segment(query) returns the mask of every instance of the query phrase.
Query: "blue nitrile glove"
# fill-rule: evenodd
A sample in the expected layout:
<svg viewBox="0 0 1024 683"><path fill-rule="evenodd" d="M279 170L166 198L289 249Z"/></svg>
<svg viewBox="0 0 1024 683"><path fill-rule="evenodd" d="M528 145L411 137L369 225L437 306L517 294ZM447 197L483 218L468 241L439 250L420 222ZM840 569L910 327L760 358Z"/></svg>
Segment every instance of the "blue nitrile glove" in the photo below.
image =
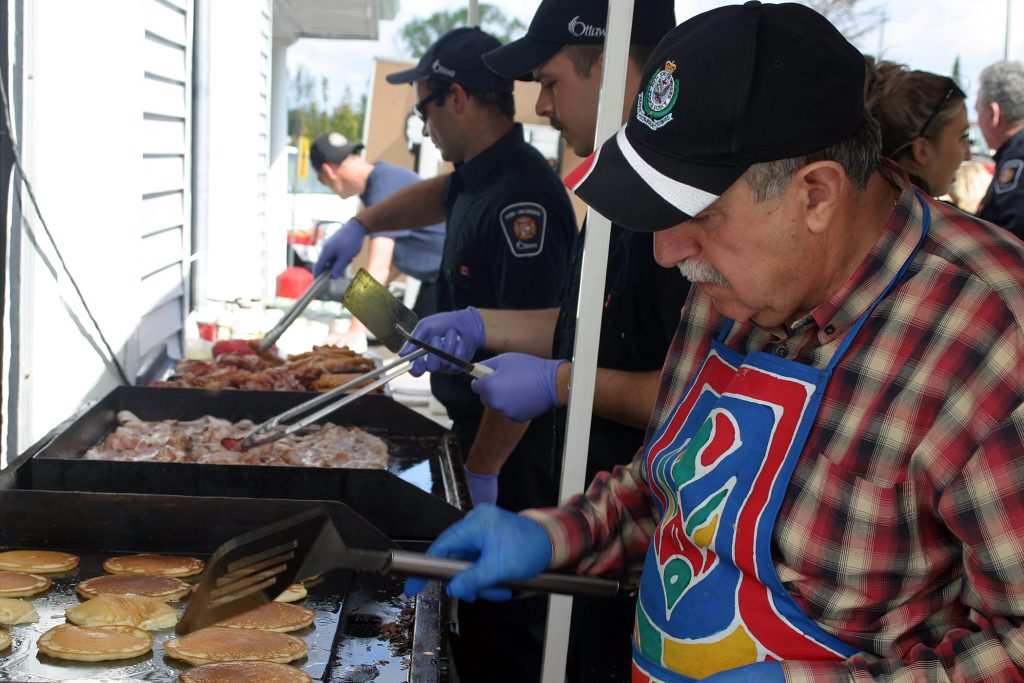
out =
<svg viewBox="0 0 1024 683"><path fill-rule="evenodd" d="M330 268L332 278L341 277L351 261L361 250L364 238L369 234L367 228L353 217L347 221L327 240L315 265L313 271L314 276L318 276L324 271Z"/></svg>
<svg viewBox="0 0 1024 683"><path fill-rule="evenodd" d="M549 360L526 354L512 352L501 354L479 364L492 368L495 372L472 382L471 387L480 397L484 405L497 410L510 420L522 422L532 419L559 405L556 383L556 374L559 366L569 361L562 359Z"/></svg>
<svg viewBox="0 0 1024 683"><path fill-rule="evenodd" d="M473 565L448 581L447 590L448 595L471 603L479 597L489 600L508 600L511 596L511 589L494 586L499 582L520 580L532 578L549 566L552 554L551 540L540 524L528 518L485 503L475 508L464 518L444 531L427 551L428 555L474 561ZM405 583L405 594L412 596L420 592L428 580L410 577Z"/></svg>
<svg viewBox="0 0 1024 683"><path fill-rule="evenodd" d="M464 470L468 486L474 505L487 504L495 504L498 493L498 483L499 473L491 474L478 474L465 467Z"/></svg>
<svg viewBox="0 0 1024 683"><path fill-rule="evenodd" d="M485 331L483 322L477 310L473 306L464 309L434 314L421 319L413 331L412 336L468 361L472 360L478 348L485 344ZM463 370L436 356L428 354L415 360L409 374L420 377L425 371L452 374L463 372ZM407 343L399 352L400 357L408 355L419 348Z"/></svg>
<svg viewBox="0 0 1024 683"><path fill-rule="evenodd" d="M777 662L760 662L720 672L702 679L702 683L785 683L785 677L781 665Z"/></svg>

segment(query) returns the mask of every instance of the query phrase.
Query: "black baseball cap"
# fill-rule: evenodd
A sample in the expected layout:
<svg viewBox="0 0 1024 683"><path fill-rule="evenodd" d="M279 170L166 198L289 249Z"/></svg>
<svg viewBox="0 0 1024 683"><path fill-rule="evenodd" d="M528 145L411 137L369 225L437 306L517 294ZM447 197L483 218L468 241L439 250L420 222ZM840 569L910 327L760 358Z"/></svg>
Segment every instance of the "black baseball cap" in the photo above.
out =
<svg viewBox="0 0 1024 683"><path fill-rule="evenodd" d="M706 209L753 164L802 156L818 152L851 137L865 121L863 94L865 59L821 14L796 3L766 4L755 2L717 8L694 17L672 30L657 46L644 69L641 88L625 125L566 178L565 182L585 202L613 222L632 230L649 232L677 225Z"/></svg>
<svg viewBox="0 0 1024 683"><path fill-rule="evenodd" d="M322 135L315 139L311 145L309 155L311 165L319 172L321 165L326 162L337 163L343 161L350 155L358 154L364 147L363 143L349 141L345 136L337 132L331 132Z"/></svg>
<svg viewBox="0 0 1024 683"><path fill-rule="evenodd" d="M482 92L512 92L514 84L511 79L500 77L485 66L481 55L500 46L500 41L476 27L455 29L447 33L430 46L414 68L388 75L385 79L391 84L412 83L426 78L448 83L457 83L467 90Z"/></svg>
<svg viewBox="0 0 1024 683"><path fill-rule="evenodd" d="M568 45L603 44L606 32L608 0L543 0L537 10L525 36L484 55L484 62L497 74L518 80L533 81L532 71L545 63ZM631 44L642 45L655 45L675 25L674 2L670 0L638 0L634 5Z"/></svg>

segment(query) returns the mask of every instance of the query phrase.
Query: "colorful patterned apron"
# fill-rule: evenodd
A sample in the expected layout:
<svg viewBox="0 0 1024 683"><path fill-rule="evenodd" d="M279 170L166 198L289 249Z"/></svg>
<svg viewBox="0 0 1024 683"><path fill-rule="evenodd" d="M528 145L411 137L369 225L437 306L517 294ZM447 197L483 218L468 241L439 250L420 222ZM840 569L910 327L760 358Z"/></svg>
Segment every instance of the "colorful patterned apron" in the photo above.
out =
<svg viewBox="0 0 1024 683"><path fill-rule="evenodd" d="M649 444L646 456L648 483L661 516L647 553L639 594L633 642L633 683L675 683L703 678L717 672L760 661L803 660L842 660L858 650L821 629L793 600L777 575L771 555L771 534L787 488L833 370L874 308L902 277L926 237L931 219L927 204L919 197L924 213L922 238L893 280L843 339L826 368L820 370L757 350L744 357L724 344L733 323L728 320L697 376Z"/></svg>

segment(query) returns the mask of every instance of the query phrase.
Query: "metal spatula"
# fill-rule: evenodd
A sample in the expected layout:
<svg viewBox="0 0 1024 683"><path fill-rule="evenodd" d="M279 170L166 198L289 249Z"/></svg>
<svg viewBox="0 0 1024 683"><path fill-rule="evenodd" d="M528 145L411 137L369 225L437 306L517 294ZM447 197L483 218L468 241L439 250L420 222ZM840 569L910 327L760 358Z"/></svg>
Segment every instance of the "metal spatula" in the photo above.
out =
<svg viewBox="0 0 1024 683"><path fill-rule="evenodd" d="M176 628L178 633L189 633L270 601L297 578L307 578L337 568L404 576L411 575L435 579L448 579L469 566L468 562L434 557L424 554L398 550L366 550L350 548L345 544L327 513L320 507L307 512L258 529L227 541L212 556L183 617ZM560 593L578 596L613 597L620 593L619 581L571 575L543 573L529 580L504 584L509 588L533 592Z"/></svg>
<svg viewBox="0 0 1024 683"><path fill-rule="evenodd" d="M393 296L387 288L376 280L365 269L360 269L342 296L342 303L386 348L396 353L408 342L461 368L473 376L479 378L492 373L492 369L483 365L466 361L411 336L412 332L419 320L417 315Z"/></svg>

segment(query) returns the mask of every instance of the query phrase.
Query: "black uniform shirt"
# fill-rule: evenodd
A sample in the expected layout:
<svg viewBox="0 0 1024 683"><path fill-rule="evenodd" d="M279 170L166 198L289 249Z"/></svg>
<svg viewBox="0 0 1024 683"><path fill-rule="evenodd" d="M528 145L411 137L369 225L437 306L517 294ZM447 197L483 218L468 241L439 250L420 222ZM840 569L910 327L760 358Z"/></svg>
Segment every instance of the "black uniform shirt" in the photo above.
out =
<svg viewBox="0 0 1024 683"><path fill-rule="evenodd" d="M597 366L603 368L639 372L661 369L680 319L680 312L689 290L689 283L676 268L663 268L655 262L653 254L653 233L638 233L612 224L610 239ZM643 441L644 431L594 415L591 426L586 483L599 471L609 471L616 465L629 463ZM568 282L555 331L553 357L571 359L576 329L576 317L581 273L584 236L580 236L573 254L571 276ZM566 409L560 409L556 424L555 451L560 459L565 437Z"/></svg>
<svg viewBox="0 0 1024 683"><path fill-rule="evenodd" d="M1005 228L1024 240L1024 176L1024 129L1005 141L995 155L996 169L994 177L978 210L978 217Z"/></svg>
<svg viewBox="0 0 1024 683"><path fill-rule="evenodd" d="M570 251L577 232L573 210L563 184L540 153L524 141L521 125L516 125L511 132L455 170L446 184L447 233L438 281L438 312L472 307L498 309L531 309L556 307L566 274ZM470 388L470 376L435 374L431 376L432 392L447 409L457 433L473 432L484 408Z"/></svg>

